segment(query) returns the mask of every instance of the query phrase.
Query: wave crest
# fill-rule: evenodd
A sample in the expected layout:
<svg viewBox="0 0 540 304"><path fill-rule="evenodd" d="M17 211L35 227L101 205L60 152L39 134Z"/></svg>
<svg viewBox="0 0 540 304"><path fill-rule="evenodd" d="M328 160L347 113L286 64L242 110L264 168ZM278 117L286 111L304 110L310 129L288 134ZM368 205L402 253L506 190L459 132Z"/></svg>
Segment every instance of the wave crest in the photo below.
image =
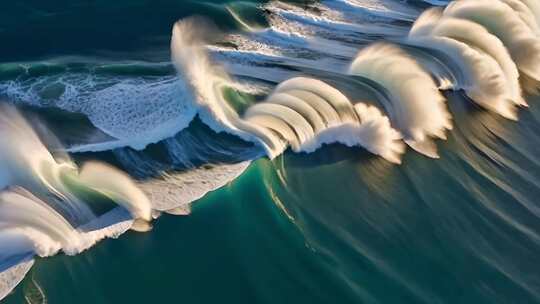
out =
<svg viewBox="0 0 540 304"><path fill-rule="evenodd" d="M349 73L372 80L384 88L388 94L388 102L385 106L397 128L403 135L406 142L414 149L421 153L434 158L438 157L437 150L430 137L446 139L445 131L452 128L451 116L447 110L444 98L439 91L437 86L431 77L414 59L398 48L388 44L378 43L363 49L356 57L350 66Z"/></svg>

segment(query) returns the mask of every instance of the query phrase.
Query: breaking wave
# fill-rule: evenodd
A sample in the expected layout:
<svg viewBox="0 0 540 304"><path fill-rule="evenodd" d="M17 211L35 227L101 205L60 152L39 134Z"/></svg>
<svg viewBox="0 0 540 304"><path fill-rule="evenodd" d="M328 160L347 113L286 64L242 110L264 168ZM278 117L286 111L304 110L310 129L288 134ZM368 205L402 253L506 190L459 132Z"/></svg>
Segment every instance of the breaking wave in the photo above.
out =
<svg viewBox="0 0 540 304"><path fill-rule="evenodd" d="M430 139L430 137L445 139L445 131L452 128L451 117L446 108L445 100L434 81L426 71L412 58L396 47L384 44L377 44L362 50L354 60L350 67L349 73L372 80L383 87L387 91L388 99L387 110L399 130L403 133L405 141L414 149L430 157L438 157L436 147Z"/></svg>
<svg viewBox="0 0 540 304"><path fill-rule="evenodd" d="M53 255L60 251L70 255L77 254L89 248L103 238L115 237L130 229L144 231L149 229L149 222L152 218L150 202L146 196L134 183L129 176L106 164L97 162L86 162L79 170L66 154L52 154L42 141L41 137L47 138L50 147L57 144L53 136L42 127L42 136L40 137L19 113L14 108L3 106L0 118L0 157L2 165L0 187L3 191L0 196L0 269L19 273L20 266L14 266L29 259L34 255L44 257ZM11 283L6 283L6 289L12 288ZM13 267L19 267L14 270L9 270Z"/></svg>
<svg viewBox="0 0 540 304"><path fill-rule="evenodd" d="M209 29L212 25L196 19L188 19L178 22L174 27L171 45L173 61L177 64L180 73L188 76L197 95L199 114L202 120L214 130L218 132L226 132L261 145L271 159L281 154L290 145L294 151L313 151L324 143L339 142L350 146L359 145L398 164L403 150L396 141L400 139L399 133L392 129L388 119L377 110L361 104L356 107L340 92L322 81L306 78L293 78L282 83L263 101L247 107L241 117L226 98L226 91L234 88L234 84L225 72L211 63L202 45L205 37L214 30ZM242 96L238 95L234 102L242 104ZM359 111L362 115L363 121L359 117Z"/></svg>
<svg viewBox="0 0 540 304"><path fill-rule="evenodd" d="M128 175L104 163L87 161L79 168L49 132L38 132L13 108L3 108L0 114L0 193L0 299L6 296L32 266L34 256L46 257L57 253L78 254L105 237L116 237L130 229L145 231L151 229L150 221L161 212L188 214L191 202L235 179L258 157L276 158L289 148L295 153L311 153L327 144L338 143L348 146L358 146L393 163L400 164L406 144L426 156L439 158L435 139L445 139L454 125L443 90L462 91L475 104L508 119L518 120L518 108L528 106L522 94L538 91L540 78L540 4L533 0L476 0L451 2L446 8L432 8L424 11L401 2L387 1L344 0L311 4L307 9L274 1L262 7L268 14L268 28L259 28L244 22L241 15L232 8L227 10L246 31L225 36L209 21L197 18L183 19L173 26L171 43L172 63L154 63L154 75L146 77L114 77L70 71L34 78L26 74L15 81L1 81L0 93L16 103L55 107L84 115L107 138L94 138L68 146L67 152L112 151L120 162L135 163L145 178L135 181ZM188 146L194 145L193 150L211 148L190 138L190 127L199 119L215 133L233 135L248 143L239 150L218 145L214 146L216 154L225 155L234 160L221 163L202 157L192 164ZM321 71L330 72L362 84L375 95L359 98L329 81L303 75ZM172 164L159 166L144 154L156 145L162 145ZM432 5L445 6L449 1L427 0ZM219 39L231 38L229 46ZM438 69L436 65L443 65L445 73ZM216 57L230 62L218 63ZM388 41L371 43L382 38Z"/></svg>

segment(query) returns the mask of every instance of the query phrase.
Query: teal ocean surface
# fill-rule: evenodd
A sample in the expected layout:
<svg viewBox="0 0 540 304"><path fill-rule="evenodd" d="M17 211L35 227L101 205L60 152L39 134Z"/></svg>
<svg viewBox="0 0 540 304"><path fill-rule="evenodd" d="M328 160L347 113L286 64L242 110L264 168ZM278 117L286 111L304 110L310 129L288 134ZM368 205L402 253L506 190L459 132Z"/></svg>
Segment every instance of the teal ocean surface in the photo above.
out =
<svg viewBox="0 0 540 304"><path fill-rule="evenodd" d="M533 0L407 0L235 1L128 0L108 1L22 1L0 3L0 188L0 303L344 303L540 303L540 97L540 5Z"/></svg>

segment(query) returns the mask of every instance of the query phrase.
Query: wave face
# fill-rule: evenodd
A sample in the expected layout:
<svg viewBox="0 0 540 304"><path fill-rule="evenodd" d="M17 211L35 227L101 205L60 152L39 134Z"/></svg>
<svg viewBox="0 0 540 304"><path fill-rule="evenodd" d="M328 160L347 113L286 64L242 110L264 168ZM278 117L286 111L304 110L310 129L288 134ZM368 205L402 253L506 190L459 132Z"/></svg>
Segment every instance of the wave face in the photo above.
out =
<svg viewBox="0 0 540 304"><path fill-rule="evenodd" d="M540 4L535 0L345 0L202 3L182 3L166 0L150 9L143 3L118 0L111 10L81 4L51 12L46 5L31 11L32 21L45 29L29 28L32 34L54 29L59 36L73 36L74 45L89 45L76 37L97 35L70 19L75 36L56 23L80 8L103 19L123 17L119 29L93 21L96 31L116 38L114 50L91 48L77 56L14 58L20 61L0 63L0 98L18 107L1 106L0 117L0 300L66 303L177 301L162 290L179 290L185 302L292 303L449 303L540 302L538 267L533 263L540 252L539 207L535 199L540 195L536 98L540 79ZM16 34L4 24L0 28L5 50L19 44L12 36L29 37L22 27ZM129 230L149 232L154 224L159 226L149 234L100 243L100 250L88 250L105 238L117 238ZM160 31L175 9L181 11L171 33ZM220 272L212 271L217 251L230 263L220 264ZM190 216L180 220L163 214Z"/></svg>

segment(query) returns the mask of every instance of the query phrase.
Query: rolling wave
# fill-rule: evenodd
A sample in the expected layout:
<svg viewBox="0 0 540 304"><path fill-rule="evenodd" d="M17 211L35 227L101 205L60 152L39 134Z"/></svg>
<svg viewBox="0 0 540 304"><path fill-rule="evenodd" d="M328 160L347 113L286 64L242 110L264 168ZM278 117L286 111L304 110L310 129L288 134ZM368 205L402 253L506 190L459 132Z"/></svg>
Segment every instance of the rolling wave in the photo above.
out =
<svg viewBox="0 0 540 304"><path fill-rule="evenodd" d="M490 32L499 38L508 50L521 73L522 77L526 77L532 80L536 85L540 79L540 40L533 30L520 17L519 13L512 9L512 7L503 2L497 1L491 1L477 0L475 1L456 1L449 4L444 11L444 15L473 21L484 27ZM525 90L529 92L535 92L537 86L525 86Z"/></svg>
<svg viewBox="0 0 540 304"><path fill-rule="evenodd" d="M99 162L87 162L79 168L52 137L47 142L14 109L4 108L0 116L0 157L2 161L0 211L0 300L16 286L32 265L34 256L49 256L57 253L76 254L87 249L103 238L116 237L129 229L144 231L151 229L150 222L161 212L188 214L190 203L236 178L256 159L265 154L270 160L278 157L289 148L296 153L311 153L326 144L339 143L348 146L358 146L395 164L401 163L406 144L422 154L434 158L440 157L435 139L445 139L453 126L452 117L444 90L461 91L479 106L508 119L518 120L518 107L528 106L522 94L538 92L540 78L540 5L533 0L475 0L450 2L446 8L434 8L423 11L400 1L345 0L311 5L308 9L273 1L261 8L267 13L268 27L264 29L248 25L237 11L228 10L247 32L226 36L234 46L215 42L224 37L216 27L204 19L188 18L177 22L173 28L171 41L172 63L156 64L153 75L141 77L110 76L110 66L104 76L95 72L103 67L81 72L80 67L54 66L35 78L22 66L1 66L0 77L15 73L18 79L0 82L0 92L15 102L53 107L84 114L96 128L111 137L106 140L77 143L67 148L68 152L110 151L121 162L134 164L144 178L134 181L125 173ZM305 71L328 71L349 77L375 91L376 99L359 99L316 77L299 76ZM192 141L190 127L198 118L215 133L233 135L248 143L237 150L231 146ZM163 147L172 163L165 165L152 161L145 153L156 146ZM191 144L195 155L203 149L230 157L230 161L221 163L201 154L194 164L189 157ZM266 84L264 90L239 81L233 76L243 76ZM488 149L482 141L473 141L472 145L498 161L504 161ZM433 67L442 64L452 75L448 78ZM427 0L432 5L445 5L449 1ZM430 50L436 51L427 58L420 54ZM227 61L223 65L215 63L215 57ZM268 83L278 84L269 94ZM173 64L179 75L170 75ZM372 43L381 37L390 41Z"/></svg>
<svg viewBox="0 0 540 304"><path fill-rule="evenodd" d="M180 73L188 75L194 90L198 92L199 114L204 122L217 132L226 132L261 145L271 159L281 154L290 143L294 151L312 151L334 138L333 142L340 142L349 145L362 145L371 151L384 156L394 162L399 162L399 154L404 151L394 141L401 138L396 131L391 129L388 119L376 110L368 110L364 105L357 107L365 117L369 112L375 116L365 118L368 123L363 125L352 103L340 92L328 85L315 79L295 78L281 83L265 102L257 103L246 110L244 116L240 117L226 99L223 91L232 84L227 74L211 65L199 39L203 38L208 30L201 32L203 28L210 26L197 19L188 19L177 23L174 28L171 45L173 60L177 65ZM326 103L325 107L334 109L321 114L317 113L318 107ZM325 122L322 118L327 118L332 114L340 119L332 119ZM340 128L350 134L338 136ZM380 140L374 133L384 136L385 140ZM314 98L318 99L317 105L312 105Z"/></svg>
<svg viewBox="0 0 540 304"><path fill-rule="evenodd" d="M434 81L426 71L411 57L392 45L377 44L362 50L351 64L349 73L370 79L379 84L387 90L389 98L387 110L399 130L403 133L405 141L414 149L430 157L438 157L436 147L430 139L430 137L445 139L445 131L452 128L451 116L446 109L445 100Z"/></svg>
<svg viewBox="0 0 540 304"><path fill-rule="evenodd" d="M409 35L411 42L429 48L436 49L447 55L458 63L458 67L464 79L460 79L460 83L456 84L456 88L465 90L470 98L484 107L511 119L517 119L515 105L527 105L522 96L519 80L519 73L507 50L499 39L480 25L470 21L451 17L442 17L442 11L434 9L423 14L414 25Z"/></svg>
<svg viewBox="0 0 540 304"><path fill-rule="evenodd" d="M103 238L116 237L130 228L141 231L148 230L152 218L150 202L142 191L138 189L128 176L105 164L96 162L86 162L80 170L66 155L52 155L35 132L20 114L12 108L4 106L0 118L2 174L0 187L5 190L0 194L0 250L2 258L1 269L6 270L35 254L43 257L56 254L60 250L69 255L77 254L87 249ZM112 206L98 204L94 206L89 202L100 201L114 201ZM54 139L51 134L45 133L51 143Z"/></svg>

